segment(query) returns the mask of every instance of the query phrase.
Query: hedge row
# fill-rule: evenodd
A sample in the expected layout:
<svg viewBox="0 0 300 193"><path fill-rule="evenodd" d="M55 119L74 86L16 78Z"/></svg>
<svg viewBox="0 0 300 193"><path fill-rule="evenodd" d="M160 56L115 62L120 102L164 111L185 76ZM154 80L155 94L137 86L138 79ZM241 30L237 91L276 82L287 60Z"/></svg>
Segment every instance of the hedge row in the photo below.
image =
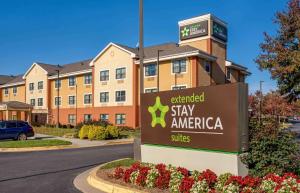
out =
<svg viewBox="0 0 300 193"><path fill-rule="evenodd" d="M128 168L123 168L119 167L115 169L113 174L109 175L116 179L122 180L123 182L132 184L150 189L157 188L168 191L172 193L275 193L300 193L300 181L299 177L291 173L287 173L281 176L274 174L269 174L261 178L248 176L245 177L237 176L228 173L217 176L214 172L207 170L202 172L196 171L190 172L185 168L169 166L162 164L155 165L151 164L142 164L137 162Z"/></svg>
<svg viewBox="0 0 300 193"><path fill-rule="evenodd" d="M106 127L93 125L83 125L80 130L78 135L80 139L99 140L112 139L116 139L120 137L120 131L117 126L107 125Z"/></svg>

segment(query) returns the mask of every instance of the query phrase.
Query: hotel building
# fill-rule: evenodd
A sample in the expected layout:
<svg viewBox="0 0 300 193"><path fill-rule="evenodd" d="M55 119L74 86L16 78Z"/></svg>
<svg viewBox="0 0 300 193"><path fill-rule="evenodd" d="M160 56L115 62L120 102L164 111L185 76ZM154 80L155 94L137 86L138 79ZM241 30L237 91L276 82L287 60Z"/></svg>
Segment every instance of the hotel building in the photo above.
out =
<svg viewBox="0 0 300 193"><path fill-rule="evenodd" d="M59 124L75 124L83 121L103 119L117 125L124 125L134 127L139 127L139 68L138 49L115 43L109 43L98 55L91 59L58 66L50 64L38 63L33 63L24 75L14 76L0 76L0 119L24 119L39 124L56 124L59 120ZM181 89L203 86L241 82L245 81L246 76L250 74L245 67L227 59L227 24L211 14L208 14L178 22L179 28L179 43L168 43L145 47L144 52L144 93ZM15 101L33 106L31 117L25 112L21 113L17 111L1 111L1 105Z"/></svg>

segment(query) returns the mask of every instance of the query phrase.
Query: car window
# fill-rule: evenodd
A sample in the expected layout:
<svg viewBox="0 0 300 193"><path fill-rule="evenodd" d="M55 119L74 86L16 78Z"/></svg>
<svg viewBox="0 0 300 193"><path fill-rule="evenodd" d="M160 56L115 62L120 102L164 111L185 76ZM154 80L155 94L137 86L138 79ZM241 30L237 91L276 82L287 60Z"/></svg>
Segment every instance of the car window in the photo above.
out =
<svg viewBox="0 0 300 193"><path fill-rule="evenodd" d="M25 127L27 125L25 123L19 122L18 125L19 128Z"/></svg>
<svg viewBox="0 0 300 193"><path fill-rule="evenodd" d="M16 128L16 126L17 126L15 122L7 122L6 127L7 128Z"/></svg>
<svg viewBox="0 0 300 193"><path fill-rule="evenodd" d="M5 122L0 122L0 129L5 128Z"/></svg>

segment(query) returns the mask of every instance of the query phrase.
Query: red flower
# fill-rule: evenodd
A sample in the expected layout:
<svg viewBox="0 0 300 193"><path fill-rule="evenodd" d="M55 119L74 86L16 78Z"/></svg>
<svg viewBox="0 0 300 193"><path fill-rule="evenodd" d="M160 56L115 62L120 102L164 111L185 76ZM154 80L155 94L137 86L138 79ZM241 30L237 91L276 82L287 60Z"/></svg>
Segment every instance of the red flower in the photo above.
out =
<svg viewBox="0 0 300 193"><path fill-rule="evenodd" d="M227 180L228 181L224 184L227 185L232 183L239 186L242 186L243 182L243 178L240 176L232 176Z"/></svg>
<svg viewBox="0 0 300 193"><path fill-rule="evenodd" d="M128 169L126 169L123 176L123 179L125 183L129 183L130 181L130 179L131 173L135 171L134 169L130 168Z"/></svg>
<svg viewBox="0 0 300 193"><path fill-rule="evenodd" d="M261 180L260 179L260 178L253 177L249 176L245 176L242 180L242 187L248 187L255 188L259 185Z"/></svg>
<svg viewBox="0 0 300 193"><path fill-rule="evenodd" d="M148 171L151 169L148 167L141 167L139 170L139 174L137 178L137 181L136 181L138 185L143 186L145 186L146 180L148 173Z"/></svg>
<svg viewBox="0 0 300 193"><path fill-rule="evenodd" d="M171 172L167 170L163 170L165 171L160 172L160 174L156 180L155 185L156 183L156 187L158 187L160 189L165 189L169 188L169 184L170 180Z"/></svg>
<svg viewBox="0 0 300 193"><path fill-rule="evenodd" d="M198 179L200 180L198 181L206 180L206 181L209 185L211 187L215 186L214 185L217 181L217 175L213 172L211 170L207 169L208 170L203 171L200 175Z"/></svg>
<svg viewBox="0 0 300 193"><path fill-rule="evenodd" d="M293 173L285 173L283 176L284 179L292 178L297 180L298 178L298 176Z"/></svg>
<svg viewBox="0 0 300 193"><path fill-rule="evenodd" d="M158 173L163 173L166 169L166 165L164 164L158 164L154 167L160 172Z"/></svg>
<svg viewBox="0 0 300 193"><path fill-rule="evenodd" d="M268 179L273 181L274 182L279 183L277 184L281 184L283 180L283 178L272 173L268 174L263 178L267 180L268 180Z"/></svg>
<svg viewBox="0 0 300 193"><path fill-rule="evenodd" d="M136 162L132 164L131 167L131 168L135 171L141 168L141 163L140 162Z"/></svg>
<svg viewBox="0 0 300 193"><path fill-rule="evenodd" d="M119 167L117 167L116 169L115 167L114 173L113 177L114 175L114 178L119 179L123 177L124 173L124 169Z"/></svg>
<svg viewBox="0 0 300 193"><path fill-rule="evenodd" d="M177 170L178 171L183 175L186 177L190 176L189 175L189 171L185 168L181 167L178 167Z"/></svg>
<svg viewBox="0 0 300 193"><path fill-rule="evenodd" d="M192 188L192 187L194 183L194 179L191 177L184 177L181 183L179 188L180 192L185 193L189 193L191 188Z"/></svg>

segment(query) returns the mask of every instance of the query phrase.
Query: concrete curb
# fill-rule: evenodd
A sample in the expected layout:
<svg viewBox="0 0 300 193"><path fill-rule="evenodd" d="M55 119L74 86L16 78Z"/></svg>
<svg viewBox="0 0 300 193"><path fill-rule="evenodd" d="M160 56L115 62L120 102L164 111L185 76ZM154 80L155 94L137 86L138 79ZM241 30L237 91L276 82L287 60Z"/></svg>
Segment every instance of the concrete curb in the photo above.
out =
<svg viewBox="0 0 300 193"><path fill-rule="evenodd" d="M106 180L102 179L97 176L97 171L103 166L107 164L108 163L105 163L93 169L90 173L87 179L88 183L93 187L101 191L108 193L147 193L147 192L131 188L125 187L121 185L117 184L114 184ZM117 161L116 159L115 161Z"/></svg>
<svg viewBox="0 0 300 193"><path fill-rule="evenodd" d="M55 150L72 149L84 148L95 147L102 147L106 146L119 145L131 144L134 142L131 139L127 141L116 141L118 140L113 141L109 141L106 143L102 145L84 146L74 145L70 145L52 146L39 147L13 148L0 148L0 153L3 152L11 153L16 152L26 152L43 151Z"/></svg>

